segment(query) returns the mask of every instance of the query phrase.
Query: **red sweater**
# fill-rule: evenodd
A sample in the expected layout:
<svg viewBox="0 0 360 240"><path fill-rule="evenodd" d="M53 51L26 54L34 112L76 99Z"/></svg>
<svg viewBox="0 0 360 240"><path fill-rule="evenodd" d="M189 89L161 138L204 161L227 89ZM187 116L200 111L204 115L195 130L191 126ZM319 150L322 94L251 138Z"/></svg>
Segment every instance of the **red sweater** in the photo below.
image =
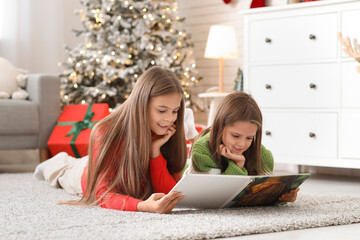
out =
<svg viewBox="0 0 360 240"><path fill-rule="evenodd" d="M179 181L181 177L181 173L179 173L172 175L169 172L167 168L167 162L161 154L156 159L150 159L150 173L152 184L153 189L155 193L163 193L167 194L175 185ZM137 211L137 204L143 200L138 199L128 196L119 194L114 191L110 191L105 195L99 203L101 207L105 208L121 210L128 211ZM108 189L109 184L107 180L103 180L99 185L96 191L96 198L99 199ZM82 175L81 182L82 190L84 195L87 182L87 167L85 167Z"/></svg>

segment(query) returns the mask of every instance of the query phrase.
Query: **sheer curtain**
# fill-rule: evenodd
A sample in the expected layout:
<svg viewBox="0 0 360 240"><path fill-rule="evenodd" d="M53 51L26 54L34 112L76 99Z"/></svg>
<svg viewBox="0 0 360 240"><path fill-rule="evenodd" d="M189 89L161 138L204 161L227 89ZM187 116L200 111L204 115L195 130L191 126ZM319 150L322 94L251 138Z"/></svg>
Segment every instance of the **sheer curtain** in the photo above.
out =
<svg viewBox="0 0 360 240"><path fill-rule="evenodd" d="M0 56L9 60L17 67L27 70L31 73L46 73L59 74L58 62L64 61L65 56L64 45L67 42L66 35L71 32L72 26L68 22L67 18L74 15L73 11L78 6L78 1L73 0L0 0ZM80 17L76 21L80 22Z"/></svg>
<svg viewBox="0 0 360 240"><path fill-rule="evenodd" d="M28 45L29 43L29 16L28 12L24 11L28 6L30 1L13 0L11 1L4 0L0 0L1 13L0 18L0 28L1 32L0 43L0 56L5 58L12 62L16 66L18 66L20 62L20 52L23 52L29 49Z"/></svg>

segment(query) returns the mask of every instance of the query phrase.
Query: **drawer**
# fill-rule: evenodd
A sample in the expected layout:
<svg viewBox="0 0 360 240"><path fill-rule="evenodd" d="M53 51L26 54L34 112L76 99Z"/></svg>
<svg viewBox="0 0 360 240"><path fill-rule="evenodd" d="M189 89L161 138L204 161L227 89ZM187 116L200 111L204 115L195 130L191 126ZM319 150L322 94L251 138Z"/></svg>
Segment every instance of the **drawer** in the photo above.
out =
<svg viewBox="0 0 360 240"><path fill-rule="evenodd" d="M344 110L341 115L340 134L340 144L339 142L340 157L345 158L353 158L360 159L360 110L356 111L350 110Z"/></svg>
<svg viewBox="0 0 360 240"><path fill-rule="evenodd" d="M273 66L251 67L250 72L249 90L261 108L266 108L270 107L275 108L335 108L338 106L339 86L339 72L337 63L330 63L328 64L284 65L280 66Z"/></svg>
<svg viewBox="0 0 360 240"><path fill-rule="evenodd" d="M356 68L360 64L356 62L347 62L341 64L341 74L342 84L341 89L342 107L346 108L359 107L360 107L360 75L357 71Z"/></svg>
<svg viewBox="0 0 360 240"><path fill-rule="evenodd" d="M341 29L342 35L344 38L349 36L352 41L356 37L359 41L360 33L360 29L358 24L356 24L360 22L360 10L353 10L349 11L345 11L341 13ZM341 56L344 57L348 57L348 55L341 50Z"/></svg>
<svg viewBox="0 0 360 240"><path fill-rule="evenodd" d="M250 23L249 50L249 58L251 63L275 61L292 61L315 60L337 58L337 13L328 13L312 16L304 16L254 21Z"/></svg>
<svg viewBox="0 0 360 240"><path fill-rule="evenodd" d="M319 157L337 157L337 113L292 113L277 111L263 111L263 145L270 150L276 155L299 156L310 157L308 156Z"/></svg>

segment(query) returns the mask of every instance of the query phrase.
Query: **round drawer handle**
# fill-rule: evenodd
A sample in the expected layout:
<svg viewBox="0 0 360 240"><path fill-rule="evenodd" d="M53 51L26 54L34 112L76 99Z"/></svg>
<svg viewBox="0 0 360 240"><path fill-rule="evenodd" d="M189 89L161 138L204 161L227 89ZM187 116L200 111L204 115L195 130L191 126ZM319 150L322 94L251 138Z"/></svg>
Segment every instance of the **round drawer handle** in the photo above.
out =
<svg viewBox="0 0 360 240"><path fill-rule="evenodd" d="M266 131L265 134L267 136L271 136L273 134L269 131Z"/></svg>
<svg viewBox="0 0 360 240"><path fill-rule="evenodd" d="M272 86L268 84L267 85L266 83L265 88L270 90L271 88L272 90Z"/></svg>
<svg viewBox="0 0 360 240"><path fill-rule="evenodd" d="M271 43L273 41L269 38L266 38L265 41L267 43Z"/></svg>
<svg viewBox="0 0 360 240"><path fill-rule="evenodd" d="M310 40L316 40L316 36L312 34L310 34L309 37Z"/></svg>
<svg viewBox="0 0 360 240"><path fill-rule="evenodd" d="M316 134L312 132L310 132L309 135L310 138L315 138L316 136Z"/></svg>
<svg viewBox="0 0 360 240"><path fill-rule="evenodd" d="M317 86L315 85L317 84L311 83L310 82L309 87L312 89L316 89Z"/></svg>

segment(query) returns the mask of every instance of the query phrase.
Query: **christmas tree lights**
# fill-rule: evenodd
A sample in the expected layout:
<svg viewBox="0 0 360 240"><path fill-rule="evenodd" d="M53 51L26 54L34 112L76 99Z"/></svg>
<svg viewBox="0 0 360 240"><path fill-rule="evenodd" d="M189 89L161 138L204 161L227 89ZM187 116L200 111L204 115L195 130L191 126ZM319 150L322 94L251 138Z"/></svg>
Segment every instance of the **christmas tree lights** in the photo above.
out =
<svg viewBox="0 0 360 240"><path fill-rule="evenodd" d="M77 12L83 23L83 30L75 30L76 34L85 36L85 42L73 48L65 47L69 56L66 62L61 63L65 71L61 75L61 98L63 104L95 103L106 102L112 108L126 100L139 76L146 70L154 65L168 68L176 74L183 87L186 100L192 102L190 89L202 78L198 76L192 50L193 45L188 34L182 28L183 19L176 15L177 5L174 1L136 0L85 0L80 2L85 7Z"/></svg>

